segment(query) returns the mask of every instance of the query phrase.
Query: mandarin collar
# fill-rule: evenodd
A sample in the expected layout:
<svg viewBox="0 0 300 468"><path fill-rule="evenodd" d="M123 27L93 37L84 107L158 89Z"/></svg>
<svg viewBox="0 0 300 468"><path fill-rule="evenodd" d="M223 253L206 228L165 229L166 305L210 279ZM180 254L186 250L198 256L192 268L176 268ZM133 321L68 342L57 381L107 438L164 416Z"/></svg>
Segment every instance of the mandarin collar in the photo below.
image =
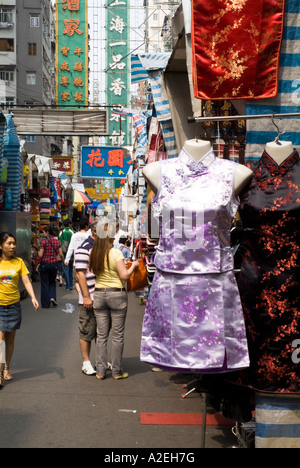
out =
<svg viewBox="0 0 300 468"><path fill-rule="evenodd" d="M293 166L300 160L299 154L296 149L288 158L279 165L276 162L265 150L264 152L261 159L264 164L267 168L270 173L270 174L274 176L278 174L282 175L284 174Z"/></svg>
<svg viewBox="0 0 300 468"><path fill-rule="evenodd" d="M198 161L196 161L183 147L179 155L179 159L187 166L192 173L199 174L206 171L206 170L216 159L215 153L214 153L213 149L212 149Z"/></svg>

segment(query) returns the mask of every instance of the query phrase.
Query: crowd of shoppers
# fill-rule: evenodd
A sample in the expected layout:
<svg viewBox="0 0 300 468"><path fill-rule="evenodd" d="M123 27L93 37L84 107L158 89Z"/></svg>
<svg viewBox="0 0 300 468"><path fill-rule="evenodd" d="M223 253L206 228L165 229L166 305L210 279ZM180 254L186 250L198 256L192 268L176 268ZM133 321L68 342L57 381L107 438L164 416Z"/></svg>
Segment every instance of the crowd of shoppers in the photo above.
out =
<svg viewBox="0 0 300 468"><path fill-rule="evenodd" d="M56 282L59 264L61 261L66 282L66 291L73 287L73 263L74 265L74 277L78 284L79 324L79 341L82 358L82 372L87 375L95 375L99 381L105 379L108 369L112 370L112 378L116 380L127 378L129 374L123 371L122 364L125 325L128 301L125 285L126 281L139 266L138 261L134 261L131 267L127 269L122 249L114 247L116 225L103 218L92 222L90 226L86 218L81 222L77 233L74 232L68 220L59 234L56 227L49 226L44 229L38 255L40 259L39 270L41 286L41 306L46 309L57 305L56 294ZM40 308L29 278L29 272L23 260L16 256L16 237L10 233L0 233L0 240L0 388L5 381L13 380L8 368L13 354L16 330L20 329L22 316L20 300L19 279L21 279L36 311ZM90 359L92 341L96 341L96 371ZM111 332L111 365L108 359L107 341Z"/></svg>

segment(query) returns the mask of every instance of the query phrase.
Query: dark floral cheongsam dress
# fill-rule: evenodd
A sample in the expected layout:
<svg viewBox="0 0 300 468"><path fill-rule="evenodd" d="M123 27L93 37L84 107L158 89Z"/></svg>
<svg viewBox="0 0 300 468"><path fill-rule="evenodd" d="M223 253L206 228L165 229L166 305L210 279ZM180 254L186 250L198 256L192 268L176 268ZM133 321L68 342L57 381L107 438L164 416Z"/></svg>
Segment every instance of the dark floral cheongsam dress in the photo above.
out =
<svg viewBox="0 0 300 468"><path fill-rule="evenodd" d="M244 232L243 253L243 260L238 283L245 317L250 358L250 369L242 372L240 382L260 391L279 393L300 393L300 349L297 353L300 341L300 160L297 150L279 166L265 151L260 160L251 167L254 173L251 183L241 197L240 214L242 219Z"/></svg>

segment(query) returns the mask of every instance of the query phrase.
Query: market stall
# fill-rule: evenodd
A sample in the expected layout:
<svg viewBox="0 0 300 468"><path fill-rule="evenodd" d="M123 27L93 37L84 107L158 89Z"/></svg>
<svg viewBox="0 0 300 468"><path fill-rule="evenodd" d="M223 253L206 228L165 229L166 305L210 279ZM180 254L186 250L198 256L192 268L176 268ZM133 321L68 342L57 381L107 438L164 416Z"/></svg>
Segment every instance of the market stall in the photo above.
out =
<svg viewBox="0 0 300 468"><path fill-rule="evenodd" d="M299 202L300 134L298 126L300 111L296 78L299 74L298 53L299 3L291 0L277 2L270 15L269 1L259 2L260 7L253 11L253 2L241 2L237 8L227 5L223 10L218 2L199 0L192 2L186 0L174 17L173 52L164 67L146 73L153 89L153 115L157 119L163 144L157 145L154 159L150 154L154 117L148 128L148 144L143 158L148 200L148 227L146 261L151 288L147 303L143 328L141 360L163 369L219 375L220 407L230 407L231 414L241 424L251 417L251 408L257 410L256 429L256 447L299 447L298 416L291 417L300 411L300 380L295 355L295 344L300 332L298 324L299 306ZM241 272L237 270L229 282L221 286L224 276L234 271L234 257L222 264L227 254L233 255L230 231L236 219L238 204L243 228ZM187 247L193 238L184 231L192 210L194 230L188 234L203 233L199 244L191 253ZM234 385L233 400L223 387L224 377ZM238 334L234 355L235 365L231 364L231 346ZM168 147L175 139L177 151L176 158ZM156 230L152 217L160 220L160 230ZM220 286L224 294L221 301L216 296ZM218 212L222 204L227 206L227 214ZM167 159L158 156L162 151L167 151ZM212 258L217 251L221 253L219 260ZM234 324L228 317L234 309ZM218 345L222 349L218 366ZM226 181L226 170L233 171ZM222 200L220 207L216 202L219 195ZM245 27L251 19L253 28ZM268 411L262 411L263 406L268 404ZM225 219L229 212L233 219ZM223 318L215 319L219 312ZM193 332L197 336L192 344ZM246 396L242 388L249 390ZM179 213L187 213L185 218Z"/></svg>

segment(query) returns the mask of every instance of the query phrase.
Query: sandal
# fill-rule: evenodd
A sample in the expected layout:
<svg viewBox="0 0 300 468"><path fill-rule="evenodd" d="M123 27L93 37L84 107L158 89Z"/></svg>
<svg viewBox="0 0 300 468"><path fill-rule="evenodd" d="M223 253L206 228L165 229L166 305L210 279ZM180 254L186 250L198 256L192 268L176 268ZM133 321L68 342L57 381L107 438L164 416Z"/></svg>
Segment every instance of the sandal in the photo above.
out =
<svg viewBox="0 0 300 468"><path fill-rule="evenodd" d="M129 377L129 374L125 372L126 373L124 373L121 375L113 376L113 379L116 380L125 379Z"/></svg>
<svg viewBox="0 0 300 468"><path fill-rule="evenodd" d="M101 376L97 374L96 373L96 378L99 380L104 380L105 378L105 376Z"/></svg>
<svg viewBox="0 0 300 468"><path fill-rule="evenodd" d="M8 368L4 368L3 374L3 378L5 381L9 381L13 380L13 378L9 372L9 369Z"/></svg>

